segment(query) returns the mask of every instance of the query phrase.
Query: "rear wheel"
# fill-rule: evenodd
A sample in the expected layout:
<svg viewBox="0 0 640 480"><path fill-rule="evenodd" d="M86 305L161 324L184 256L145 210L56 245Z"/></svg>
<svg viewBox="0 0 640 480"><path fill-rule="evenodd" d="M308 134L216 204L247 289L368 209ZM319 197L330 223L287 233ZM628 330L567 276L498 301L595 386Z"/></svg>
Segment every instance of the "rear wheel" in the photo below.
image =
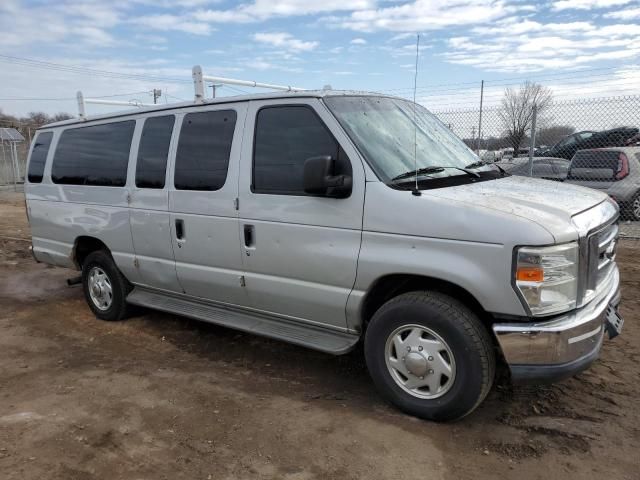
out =
<svg viewBox="0 0 640 480"><path fill-rule="evenodd" d="M474 410L487 395L492 385L495 368L495 357L492 343L488 333L475 314L464 305L452 298L436 292L411 292L399 296L389 301L378 310L370 321L365 337L365 355L368 368L373 380L383 397L407 413L430 420L443 421L459 419Z"/></svg>
<svg viewBox="0 0 640 480"><path fill-rule="evenodd" d="M122 319L126 317L128 309L126 298L131 289L131 285L121 273L110 255L103 250L90 253L84 261L82 269L82 282L86 301L93 312L99 319L112 321Z"/></svg>

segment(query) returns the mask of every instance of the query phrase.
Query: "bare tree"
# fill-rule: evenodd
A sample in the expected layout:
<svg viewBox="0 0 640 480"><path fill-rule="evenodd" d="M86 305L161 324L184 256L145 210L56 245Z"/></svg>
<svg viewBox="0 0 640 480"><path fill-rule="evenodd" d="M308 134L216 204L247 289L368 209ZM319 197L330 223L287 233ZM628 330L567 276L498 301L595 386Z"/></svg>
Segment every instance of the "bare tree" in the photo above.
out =
<svg viewBox="0 0 640 480"><path fill-rule="evenodd" d="M518 89L507 88L502 99L502 107L499 114L507 133L507 139L513 148L516 156L522 142L531 128L533 116L533 106L537 105L537 111L538 117L546 110L552 101L552 93L550 89L541 85L527 81L521 85Z"/></svg>
<svg viewBox="0 0 640 480"><path fill-rule="evenodd" d="M56 122L66 120L73 118L73 116L65 112L60 112L50 117L51 122Z"/></svg>

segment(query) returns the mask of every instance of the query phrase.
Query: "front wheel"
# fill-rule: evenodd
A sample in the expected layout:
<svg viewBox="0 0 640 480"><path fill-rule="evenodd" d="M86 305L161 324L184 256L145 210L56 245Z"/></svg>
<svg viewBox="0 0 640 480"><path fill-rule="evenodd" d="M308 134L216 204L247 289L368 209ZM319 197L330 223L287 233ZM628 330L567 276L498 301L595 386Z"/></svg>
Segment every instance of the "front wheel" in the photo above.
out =
<svg viewBox="0 0 640 480"><path fill-rule="evenodd" d="M430 420L443 421L459 419L473 411L487 395L492 385L495 368L495 354L489 334L476 315L463 304L448 296L435 292L410 292L391 299L378 310L369 323L365 337L365 357L370 374L382 396L400 409L412 415Z"/></svg>

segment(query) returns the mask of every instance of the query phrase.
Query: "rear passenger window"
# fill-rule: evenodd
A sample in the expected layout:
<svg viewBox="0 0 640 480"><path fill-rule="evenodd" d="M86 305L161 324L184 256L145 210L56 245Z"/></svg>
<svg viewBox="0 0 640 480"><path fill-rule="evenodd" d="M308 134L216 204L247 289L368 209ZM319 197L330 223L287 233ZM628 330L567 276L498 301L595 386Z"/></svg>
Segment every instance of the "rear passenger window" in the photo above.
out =
<svg viewBox="0 0 640 480"><path fill-rule="evenodd" d="M226 179L237 113L231 110L192 113L185 115L182 125L176 155L174 182L176 189L187 190L206 190L211 191L220 189L224 184Z"/></svg>
<svg viewBox="0 0 640 480"><path fill-rule="evenodd" d="M285 107L266 107L259 111L256 119L253 176L252 190L257 193L301 195L305 195L303 181L304 162L311 157L329 155L336 160L335 167L335 174L351 174L351 164L335 139L312 109L305 106L287 106Z"/></svg>
<svg viewBox="0 0 640 480"><path fill-rule="evenodd" d="M38 134L35 140L29 164L28 175L28 181L32 183L42 183L43 175L46 160L53 135L52 131Z"/></svg>
<svg viewBox="0 0 640 480"><path fill-rule="evenodd" d="M172 114L168 116L156 117L147 118L144 123L138 153L136 172L136 186L140 188L153 188L160 189L164 188L165 182L167 160L172 132L175 118Z"/></svg>
<svg viewBox="0 0 640 480"><path fill-rule="evenodd" d="M125 186L130 148L135 125L135 120L78 128L71 128L64 131L61 136L56 149L52 167L52 179L54 183L62 184L79 185L110 186L118 187Z"/></svg>

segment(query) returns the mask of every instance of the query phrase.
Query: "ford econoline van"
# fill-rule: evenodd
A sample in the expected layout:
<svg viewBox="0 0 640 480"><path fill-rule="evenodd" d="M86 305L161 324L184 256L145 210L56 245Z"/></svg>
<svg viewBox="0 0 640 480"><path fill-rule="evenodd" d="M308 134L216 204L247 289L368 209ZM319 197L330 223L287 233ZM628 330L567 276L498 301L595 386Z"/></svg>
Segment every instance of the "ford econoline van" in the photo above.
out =
<svg viewBox="0 0 640 480"><path fill-rule="evenodd" d="M515 382L544 382L562 379L581 371L597 358L606 333L615 337L623 323L618 313L619 275L615 261L618 209L605 193L577 186L515 176L483 162L425 108L397 97L325 90L251 95L158 106L131 112L58 122L39 129L31 150L25 189L34 257L41 262L81 270L85 297L95 316L106 321L126 318L129 305L143 306L278 339L332 354L346 354L361 341L370 374L381 395L407 413L441 421L461 418L478 406L491 388L497 365L504 365Z"/></svg>

